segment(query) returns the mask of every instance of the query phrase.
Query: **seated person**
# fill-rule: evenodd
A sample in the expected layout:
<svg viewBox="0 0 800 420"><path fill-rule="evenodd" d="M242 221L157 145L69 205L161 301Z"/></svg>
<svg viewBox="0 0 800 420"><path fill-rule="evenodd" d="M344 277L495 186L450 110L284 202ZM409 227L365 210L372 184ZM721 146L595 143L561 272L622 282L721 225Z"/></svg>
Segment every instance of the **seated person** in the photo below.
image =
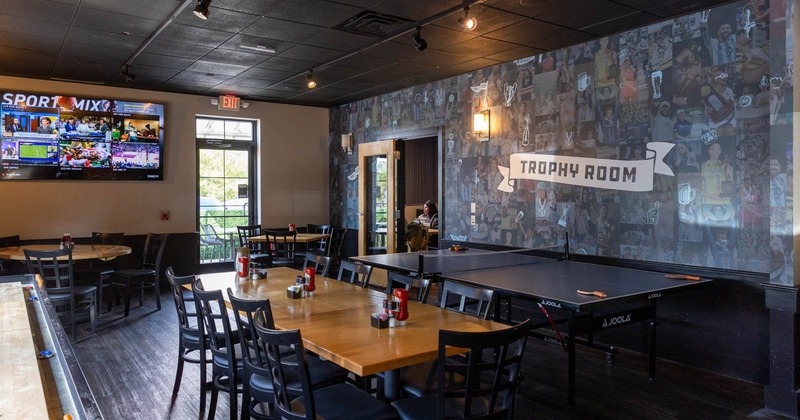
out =
<svg viewBox="0 0 800 420"><path fill-rule="evenodd" d="M68 133L73 133L78 131L77 126L74 119L72 118L68 118L67 122L64 126L65 132Z"/></svg>
<svg viewBox="0 0 800 420"><path fill-rule="evenodd" d="M150 124L145 124L144 128L141 133L143 138L154 138L156 135L155 130L153 130L150 126Z"/></svg>
<svg viewBox="0 0 800 420"><path fill-rule="evenodd" d="M58 134L57 129L52 126L52 122L51 118L47 117L42 117L40 120L40 124L37 128L36 132L43 134Z"/></svg>
<svg viewBox="0 0 800 420"><path fill-rule="evenodd" d="M12 123L7 124L5 128L7 132L10 132L15 133L13 132L23 131L22 127L19 122L19 118L13 118L13 119Z"/></svg>
<svg viewBox="0 0 800 420"><path fill-rule="evenodd" d="M438 229L438 210L435 203L429 200L424 203L423 208L423 213L414 220L429 228Z"/></svg>
<svg viewBox="0 0 800 420"><path fill-rule="evenodd" d="M130 123L125 127L125 131L128 135L129 141L136 141L137 139L137 129L133 126L132 122L128 122Z"/></svg>

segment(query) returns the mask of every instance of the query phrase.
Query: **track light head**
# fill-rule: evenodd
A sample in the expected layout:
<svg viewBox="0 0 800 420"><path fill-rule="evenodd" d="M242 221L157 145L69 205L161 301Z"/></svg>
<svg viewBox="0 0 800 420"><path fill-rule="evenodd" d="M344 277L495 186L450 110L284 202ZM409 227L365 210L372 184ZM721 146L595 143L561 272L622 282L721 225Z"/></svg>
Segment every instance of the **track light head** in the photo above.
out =
<svg viewBox="0 0 800 420"><path fill-rule="evenodd" d="M135 80L136 76L133 74L129 72L129 68L127 64L121 71L121 75L125 77L126 81L126 82L131 83Z"/></svg>
<svg viewBox="0 0 800 420"><path fill-rule="evenodd" d="M421 27L417 27L417 31L413 36L412 34L412 38L415 44L415 48L420 52L426 49L427 47L427 43L421 36Z"/></svg>
<svg viewBox="0 0 800 420"><path fill-rule="evenodd" d="M464 6L464 17L458 20L459 24L465 28L470 31L475 29L477 25L477 19L469 16L469 6Z"/></svg>
<svg viewBox="0 0 800 420"><path fill-rule="evenodd" d="M194 15L203 20L207 20L209 14L209 10L208 8L212 0L198 0L199 4L195 7L193 11Z"/></svg>
<svg viewBox="0 0 800 420"><path fill-rule="evenodd" d="M311 88L315 88L317 85L317 83L313 76L313 71L309 71L308 75L307 76L307 87L311 89Z"/></svg>

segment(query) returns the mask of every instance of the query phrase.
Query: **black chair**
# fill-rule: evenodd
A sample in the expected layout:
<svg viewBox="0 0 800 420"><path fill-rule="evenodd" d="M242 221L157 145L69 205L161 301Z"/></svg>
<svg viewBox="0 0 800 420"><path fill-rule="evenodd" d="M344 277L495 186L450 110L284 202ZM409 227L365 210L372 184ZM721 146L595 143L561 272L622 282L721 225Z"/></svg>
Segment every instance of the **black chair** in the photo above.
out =
<svg viewBox="0 0 800 420"><path fill-rule="evenodd" d="M131 295L132 291L139 290L139 302L141 307L143 305L144 289L153 287L157 306L157 310L161 310L160 289L160 280L161 262L167 239L169 234L162 234L148 233L143 252L143 260L141 268L121 270L117 270L111 273L111 280L115 294L118 295L118 289L121 288L125 290L125 305L124 316L129 316ZM111 301L109 298L109 311L111 308Z"/></svg>
<svg viewBox="0 0 800 420"><path fill-rule="evenodd" d="M330 241L328 248L328 255L331 259L331 265L338 268L341 263L341 251L346 233L348 229L346 228L332 227L330 234L331 234Z"/></svg>
<svg viewBox="0 0 800 420"><path fill-rule="evenodd" d="M314 254L326 256L329 256L329 252L331 237L330 236L318 241L308 243L306 254ZM315 224L307 224L307 233L313 233L331 235L331 226L326 224L321 225Z"/></svg>
<svg viewBox="0 0 800 420"><path fill-rule="evenodd" d="M274 330L274 324L269 300L248 300L235 297L229 287L227 291L232 311L238 314L236 320L240 343L242 343L244 364L242 381L243 387L242 410L241 419L247 419L253 417L259 419L269 419L274 417L274 396L272 383L262 343L258 341L258 335L255 328L257 314L259 310L265 324ZM347 371L332 363L324 361L316 357L308 357L312 385L316 388L342 382L347 378ZM266 413L257 410L259 403L266 403L270 409Z"/></svg>
<svg viewBox="0 0 800 420"><path fill-rule="evenodd" d="M397 418L397 414L391 407L369 394L348 383L341 383L316 389L313 389L310 369L304 349L300 330L277 330L269 328L263 317L256 314L256 329L266 355L275 394L275 406L278 417L289 420L301 420L323 418L327 420L336 420L341 419L354 420L361 419L370 420L393 419ZM290 349L292 354L285 354L286 349Z"/></svg>
<svg viewBox="0 0 800 420"><path fill-rule="evenodd" d="M79 268L75 268L76 284L85 285L94 285L97 289L97 307L103 309L103 296L106 291L110 291L111 285L111 274L115 271L116 265L116 259L108 261L96 260L91 260L87 266ZM124 232L92 232L91 245L121 245L124 236Z"/></svg>
<svg viewBox="0 0 800 420"><path fill-rule="evenodd" d="M444 309L450 309L462 313L466 313L484 319L489 319L493 316L494 300L494 290L486 289L450 281L444 281L440 298L440 307ZM453 296L458 300L455 304L453 301Z"/></svg>
<svg viewBox="0 0 800 420"><path fill-rule="evenodd" d="M220 260L225 260L226 245L225 240L218 235L214 227L209 224L201 224L200 245L205 248L210 248L210 256L209 260L213 261L216 257Z"/></svg>
<svg viewBox="0 0 800 420"><path fill-rule="evenodd" d="M337 279L341 281L346 281L352 284L357 284L364 288L368 288L373 266L362 264L357 264L350 261L341 261L341 262ZM348 272L350 278L346 277Z"/></svg>
<svg viewBox="0 0 800 420"><path fill-rule="evenodd" d="M238 402L238 393L242 392L240 385L242 380L243 368L242 350L239 341L238 332L231 328L229 316L221 290L204 291L201 279L196 279L192 284L192 290L194 294L198 312L203 322L203 327L208 336L209 348L212 358L212 382L211 397L209 409L209 420L214 420L219 391L228 392L230 397L230 419L235 420L237 416Z"/></svg>
<svg viewBox="0 0 800 420"><path fill-rule="evenodd" d="M305 255L304 260L302 265L302 269L309 267L314 267L316 274L324 277L328 277L331 265L329 257L320 255Z"/></svg>
<svg viewBox="0 0 800 420"><path fill-rule="evenodd" d="M203 324L197 312L193 292L185 287L190 286L195 279L195 275L179 276L175 275L171 265L165 272L167 279L170 284L173 298L176 308L179 325L179 338L178 361L173 389L173 397L179 392L185 362L200 364L200 403L201 411L205 411L206 399L206 392L208 385L206 377L207 373L206 365L212 361L206 355L209 344L203 328Z"/></svg>
<svg viewBox="0 0 800 420"><path fill-rule="evenodd" d="M417 291L417 295L416 300L421 303L426 303L430 292L430 287L434 279L422 277L415 277L389 271L386 293L391 294L395 286L395 283L400 283L407 290L411 292L414 287Z"/></svg>
<svg viewBox="0 0 800 420"><path fill-rule="evenodd" d="M39 274L43 281L49 299L58 312L67 314L72 330L73 339L77 340L77 313L85 311L89 311L91 330L93 334L96 330L96 302L97 288L93 286L78 286L73 283L73 269L72 248L60 249L62 250L45 251L23 250L25 256L29 274Z"/></svg>
<svg viewBox="0 0 800 420"><path fill-rule="evenodd" d="M263 249L264 243L260 242L249 241L248 238L262 235L263 233L260 225L245 225L243 226L237 226L237 230L239 238L240 247L245 247L249 249L250 253L250 261L261 267L272 267L272 258L269 252Z"/></svg>
<svg viewBox="0 0 800 420"><path fill-rule="evenodd" d="M445 280L443 284L439 304L440 308L472 315L484 319L490 319L492 315L494 291L489 289L480 288L460 283ZM421 363L402 370L401 379L403 390L408 394L414 396L420 396L433 390L436 383L436 363ZM459 379L456 377L450 377L451 384Z"/></svg>
<svg viewBox="0 0 800 420"><path fill-rule="evenodd" d="M515 392L518 388L519 374L527 338L532 322L527 320L506 330L483 332L461 332L440 330L437 363L437 385L435 394L396 401L392 404L402 419L488 419L513 418ZM446 347L455 347L467 350L463 356L458 358L448 357L446 353ZM456 384L449 381L449 377L460 377Z"/></svg>
<svg viewBox="0 0 800 420"><path fill-rule="evenodd" d="M9 274L15 274L15 273L19 267L19 262L14 261L10 260L6 261L0 260L0 273L4 275ZM0 237L0 248L3 248L15 246L19 246L21 242L19 235L11 235L13 236Z"/></svg>
<svg viewBox="0 0 800 420"><path fill-rule="evenodd" d="M266 247L271 256L272 266L296 267L296 231L269 229L262 230L267 240Z"/></svg>

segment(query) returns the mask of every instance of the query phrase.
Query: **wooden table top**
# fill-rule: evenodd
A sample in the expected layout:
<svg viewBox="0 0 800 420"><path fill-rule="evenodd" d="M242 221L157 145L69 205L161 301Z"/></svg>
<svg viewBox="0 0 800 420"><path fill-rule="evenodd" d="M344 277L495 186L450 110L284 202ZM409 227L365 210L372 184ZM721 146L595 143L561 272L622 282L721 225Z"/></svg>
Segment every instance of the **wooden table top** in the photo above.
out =
<svg viewBox="0 0 800 420"><path fill-rule="evenodd" d="M379 329L371 326L370 314L382 311L383 293L336 280L319 277L315 280L316 290L313 296L300 299L287 298L287 287L295 283L295 277L302 273L295 269L280 267L268 269L268 278L264 280L238 280L233 272L201 275L205 290L232 288L236 297L255 299L269 298L276 327L283 329L300 329L306 348L358 375L363 376L437 359L439 329L473 332L505 329L509 326L425 304L409 301L409 318L406 325L393 328ZM453 354L458 353L458 349L452 349Z"/></svg>
<svg viewBox="0 0 800 420"><path fill-rule="evenodd" d="M115 245L79 245L74 245L73 252L73 260L94 259L112 259L119 256L130 254L132 250L129 246ZM54 250L59 250L59 244L38 244L36 245L27 245L3 248L0 248L0 259L5 259L25 261L24 249L41 251Z"/></svg>
<svg viewBox="0 0 800 420"><path fill-rule="evenodd" d="M308 233L297 233L295 241L297 243L306 243L318 241L322 240L326 238L330 237L330 234ZM267 242L266 235L261 235L257 236L248 237L247 240L249 242ZM276 242L284 242L285 237L281 236L276 237Z"/></svg>

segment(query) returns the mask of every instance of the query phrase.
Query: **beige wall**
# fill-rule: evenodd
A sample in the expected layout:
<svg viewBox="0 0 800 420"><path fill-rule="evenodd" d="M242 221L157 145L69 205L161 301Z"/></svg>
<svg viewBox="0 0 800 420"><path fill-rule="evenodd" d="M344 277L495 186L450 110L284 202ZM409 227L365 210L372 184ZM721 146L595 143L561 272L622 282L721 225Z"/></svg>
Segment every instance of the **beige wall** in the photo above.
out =
<svg viewBox="0 0 800 420"><path fill-rule="evenodd" d="M20 91L165 103L165 180L160 182L122 181L0 181L0 236L19 234L25 239L55 238L68 231L75 237L89 236L92 231L123 231L128 234L141 234L149 232L191 232L196 230L196 187L195 116L199 114L260 120L260 133L258 175L261 225L272 227L295 224L328 223L328 109L249 101L251 106L238 112L219 111L209 103L209 97L9 77L0 77L0 91ZM171 216L169 221L160 221L160 210L170 210Z"/></svg>

